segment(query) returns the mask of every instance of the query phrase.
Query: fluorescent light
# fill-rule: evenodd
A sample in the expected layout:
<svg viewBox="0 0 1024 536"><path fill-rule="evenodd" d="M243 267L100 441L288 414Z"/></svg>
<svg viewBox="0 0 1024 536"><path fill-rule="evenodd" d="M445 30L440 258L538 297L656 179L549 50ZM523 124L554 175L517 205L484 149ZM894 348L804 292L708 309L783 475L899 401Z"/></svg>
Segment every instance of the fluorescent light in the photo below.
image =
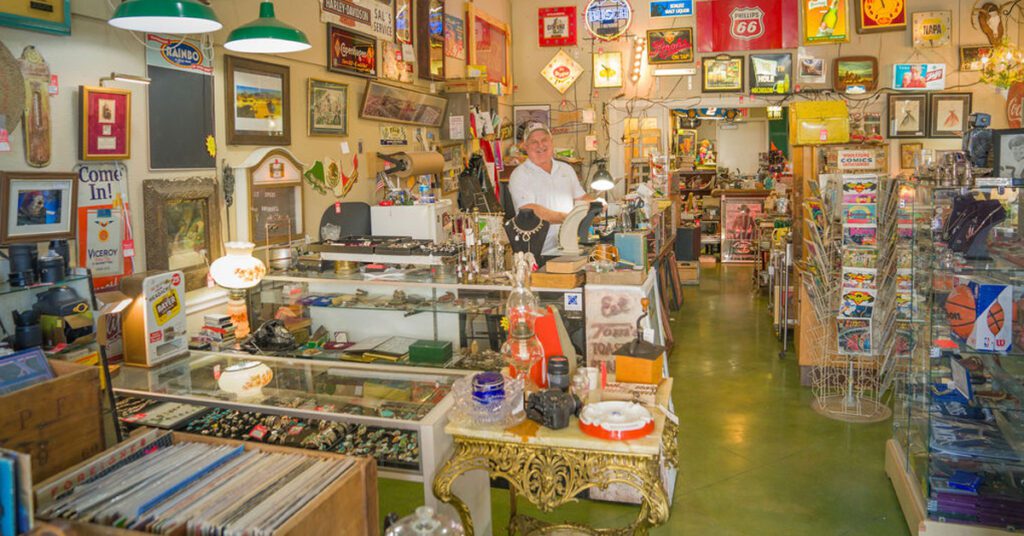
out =
<svg viewBox="0 0 1024 536"><path fill-rule="evenodd" d="M109 77L104 77L99 80L99 85L103 88L104 82L111 81L115 81L148 85L151 83L151 79L147 77L142 76L117 73L111 73Z"/></svg>
<svg viewBox="0 0 1024 536"><path fill-rule="evenodd" d="M685 76L689 75L691 76L696 74L696 68L656 68L653 73L654 76Z"/></svg>

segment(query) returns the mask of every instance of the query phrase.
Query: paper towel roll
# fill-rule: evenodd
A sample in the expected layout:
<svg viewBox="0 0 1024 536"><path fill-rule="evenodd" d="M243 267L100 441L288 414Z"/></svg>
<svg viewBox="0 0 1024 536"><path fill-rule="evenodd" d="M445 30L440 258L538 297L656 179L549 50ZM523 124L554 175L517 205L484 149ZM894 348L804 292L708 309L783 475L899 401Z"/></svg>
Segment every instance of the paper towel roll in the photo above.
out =
<svg viewBox="0 0 1024 536"><path fill-rule="evenodd" d="M417 152L404 152L392 155L405 163L406 170L394 175L402 178L427 174L438 174L443 171L445 162L443 157L439 152L425 151L419 151Z"/></svg>

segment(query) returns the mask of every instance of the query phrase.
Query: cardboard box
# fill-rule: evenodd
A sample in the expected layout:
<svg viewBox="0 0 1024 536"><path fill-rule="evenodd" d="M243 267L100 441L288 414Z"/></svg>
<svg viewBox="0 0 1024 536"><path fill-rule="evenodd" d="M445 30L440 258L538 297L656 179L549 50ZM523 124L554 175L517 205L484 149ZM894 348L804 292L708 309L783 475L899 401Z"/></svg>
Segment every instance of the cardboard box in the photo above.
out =
<svg viewBox="0 0 1024 536"><path fill-rule="evenodd" d="M711 268L715 267L717 264L717 258L712 255L700 255L699 262L702 267Z"/></svg>
<svg viewBox="0 0 1024 536"><path fill-rule="evenodd" d="M700 262L694 261L677 261L677 270L681 284L698 284L700 277Z"/></svg>
<svg viewBox="0 0 1024 536"><path fill-rule="evenodd" d="M105 445L102 424L100 378L99 369L95 367L57 360L49 360L57 377L0 397L0 446L31 455L33 479L38 481L49 477L102 451Z"/></svg>

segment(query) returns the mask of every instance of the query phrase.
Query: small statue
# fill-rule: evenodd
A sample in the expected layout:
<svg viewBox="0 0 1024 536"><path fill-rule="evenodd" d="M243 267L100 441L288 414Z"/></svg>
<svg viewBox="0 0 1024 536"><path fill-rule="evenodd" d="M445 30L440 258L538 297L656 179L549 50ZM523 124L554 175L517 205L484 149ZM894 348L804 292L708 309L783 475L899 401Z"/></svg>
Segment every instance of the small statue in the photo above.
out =
<svg viewBox="0 0 1024 536"><path fill-rule="evenodd" d="M987 168L989 155L992 148L992 130L988 128L991 122L991 118L990 114L984 113L970 113L968 124L972 128L964 134L963 138L962 149L967 155L972 166L976 168Z"/></svg>

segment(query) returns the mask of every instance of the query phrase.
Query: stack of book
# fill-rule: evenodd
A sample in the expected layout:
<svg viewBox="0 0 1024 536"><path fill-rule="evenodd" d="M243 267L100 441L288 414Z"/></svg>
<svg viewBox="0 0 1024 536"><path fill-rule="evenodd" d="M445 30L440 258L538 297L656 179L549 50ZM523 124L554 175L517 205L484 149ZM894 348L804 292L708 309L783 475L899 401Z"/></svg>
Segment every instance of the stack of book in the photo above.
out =
<svg viewBox="0 0 1024 536"><path fill-rule="evenodd" d="M235 327L228 315L224 314L208 314L204 316L204 325L199 331L197 337L210 345L211 350L215 351L233 347L236 341L235 332Z"/></svg>

